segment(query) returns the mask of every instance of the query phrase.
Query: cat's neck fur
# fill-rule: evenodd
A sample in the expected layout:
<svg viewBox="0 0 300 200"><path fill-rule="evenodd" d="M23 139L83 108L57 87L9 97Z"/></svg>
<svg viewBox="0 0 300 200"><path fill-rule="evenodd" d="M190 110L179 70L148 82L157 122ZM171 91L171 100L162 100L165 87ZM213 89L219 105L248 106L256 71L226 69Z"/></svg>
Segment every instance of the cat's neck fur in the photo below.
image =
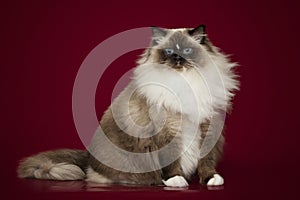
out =
<svg viewBox="0 0 300 200"><path fill-rule="evenodd" d="M138 93L146 97L147 101L150 106L156 105L154 106L162 107L172 112L181 113L187 116L192 121L198 123L210 117L214 114L214 110L219 109L226 110L233 95L231 91L237 88L237 84L230 69L236 65L233 63L229 63L224 55L218 54L210 57L213 59L209 64L198 69L193 68L189 69L185 69L181 71L177 71L166 66L148 62L141 64L135 69L134 76L134 84L136 85Z"/></svg>

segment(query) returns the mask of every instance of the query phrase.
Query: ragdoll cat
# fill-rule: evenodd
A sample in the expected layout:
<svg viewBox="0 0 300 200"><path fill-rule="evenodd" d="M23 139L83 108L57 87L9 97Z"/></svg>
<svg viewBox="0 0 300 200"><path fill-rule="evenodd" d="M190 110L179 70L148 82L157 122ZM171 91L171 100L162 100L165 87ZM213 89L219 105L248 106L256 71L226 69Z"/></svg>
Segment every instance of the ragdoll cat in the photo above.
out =
<svg viewBox="0 0 300 200"><path fill-rule="evenodd" d="M236 66L210 42L205 32L205 26L201 25L195 28L167 29L152 27L152 40L149 48L145 50L138 62L132 79L129 84L113 102L103 115L100 125L87 151L65 149L40 153L22 160L18 169L18 177L23 178L30 178L60 180L77 180L84 179L91 182L102 183L156 185L164 185L172 187L185 187L193 174L199 173L200 183L210 185L221 185L225 182L215 169L217 163L221 156L224 140L222 133L222 117L231 104L234 91L238 89L238 82L232 69Z"/></svg>

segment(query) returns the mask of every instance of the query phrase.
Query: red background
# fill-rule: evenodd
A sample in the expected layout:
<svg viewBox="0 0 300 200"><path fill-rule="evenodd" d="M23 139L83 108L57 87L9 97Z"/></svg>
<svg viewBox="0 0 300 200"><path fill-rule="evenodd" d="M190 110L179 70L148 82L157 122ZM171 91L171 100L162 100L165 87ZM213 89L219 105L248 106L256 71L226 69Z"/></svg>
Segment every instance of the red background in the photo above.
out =
<svg viewBox="0 0 300 200"><path fill-rule="evenodd" d="M299 43L299 7L296 1L289 0L271 1L242 1L238 0L220 1L157 1L151 0L134 2L124 1L25 1L6 3L1 3L1 77L0 81L1 95L1 171L2 193L7 199L22 198L62 198L66 199L93 198L142 198L176 198L197 198L201 199L226 198L234 199L273 198L279 199L291 197L296 194L299 177L299 160L300 156L299 145L299 85L298 80L300 70ZM240 63L238 71L241 76L241 89L234 101L234 110L227 119L225 155L218 169L225 178L225 186L217 191L209 191L205 187L195 186L185 191L165 191L160 188L138 188L108 187L105 192L84 192L80 182L74 183L78 189L72 192L44 192L50 188L60 187L58 183L43 181L20 180L16 178L16 168L19 158L42 151L59 148L84 148L76 132L72 116L72 89L76 74L83 60L93 48L108 37L125 30L154 25L162 27L194 27L203 23L207 25L207 31L212 41L227 53L233 54L232 59ZM111 65L100 82L96 99L99 118L110 103L110 97L113 86L122 74L133 67L137 56L142 51L134 51L121 57ZM69 186L61 183L67 191Z"/></svg>

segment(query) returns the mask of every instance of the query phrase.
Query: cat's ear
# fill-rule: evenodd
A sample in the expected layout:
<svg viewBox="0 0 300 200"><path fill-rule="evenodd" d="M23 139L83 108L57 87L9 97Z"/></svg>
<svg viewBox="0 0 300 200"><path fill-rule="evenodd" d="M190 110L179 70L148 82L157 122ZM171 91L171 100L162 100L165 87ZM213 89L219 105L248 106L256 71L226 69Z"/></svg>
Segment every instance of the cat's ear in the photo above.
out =
<svg viewBox="0 0 300 200"><path fill-rule="evenodd" d="M190 35L196 39L197 40L199 40L200 44L205 44L206 40L206 27L203 23L202 25L200 25L197 27L188 31L189 35Z"/></svg>
<svg viewBox="0 0 300 200"><path fill-rule="evenodd" d="M153 46L158 44L161 39L162 41L162 37L163 39L167 34L167 30L162 28L158 28L158 27L153 26L151 27L152 31L152 44Z"/></svg>

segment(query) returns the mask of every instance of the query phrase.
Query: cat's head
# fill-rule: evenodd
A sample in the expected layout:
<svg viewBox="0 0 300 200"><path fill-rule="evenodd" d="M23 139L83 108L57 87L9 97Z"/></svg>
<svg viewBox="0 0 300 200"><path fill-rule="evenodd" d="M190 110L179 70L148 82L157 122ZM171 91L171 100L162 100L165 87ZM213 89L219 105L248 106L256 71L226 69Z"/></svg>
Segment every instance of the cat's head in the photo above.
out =
<svg viewBox="0 0 300 200"><path fill-rule="evenodd" d="M205 25L201 25L197 27L192 29L165 29L156 27L152 27L152 39L150 47L146 52L144 56L145 62L149 62L161 64L178 70L188 69L194 67L198 67L205 66L205 62L207 61L207 56L208 52L212 53L214 48L208 39L206 33L205 29Z"/></svg>

